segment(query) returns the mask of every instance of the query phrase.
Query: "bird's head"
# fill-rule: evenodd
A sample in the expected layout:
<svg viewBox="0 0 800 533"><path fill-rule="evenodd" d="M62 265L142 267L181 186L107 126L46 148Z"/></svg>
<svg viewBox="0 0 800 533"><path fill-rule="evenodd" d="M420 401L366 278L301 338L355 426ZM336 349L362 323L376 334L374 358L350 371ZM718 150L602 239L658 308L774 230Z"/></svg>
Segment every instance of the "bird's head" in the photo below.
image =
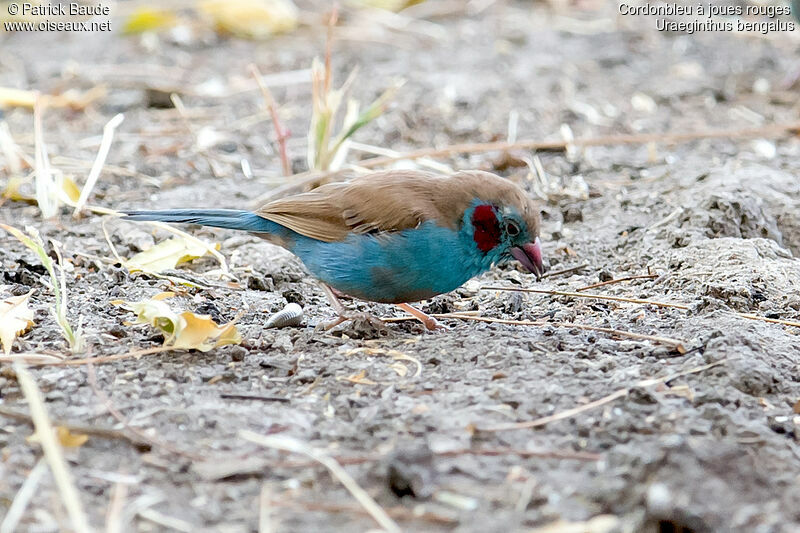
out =
<svg viewBox="0 0 800 533"><path fill-rule="evenodd" d="M539 278L544 272L542 254L539 236L540 230L540 220L539 209L529 196L519 187L508 180L482 172L482 186L463 215L462 222L462 231L472 240L477 251L493 263L500 263L514 258Z"/></svg>

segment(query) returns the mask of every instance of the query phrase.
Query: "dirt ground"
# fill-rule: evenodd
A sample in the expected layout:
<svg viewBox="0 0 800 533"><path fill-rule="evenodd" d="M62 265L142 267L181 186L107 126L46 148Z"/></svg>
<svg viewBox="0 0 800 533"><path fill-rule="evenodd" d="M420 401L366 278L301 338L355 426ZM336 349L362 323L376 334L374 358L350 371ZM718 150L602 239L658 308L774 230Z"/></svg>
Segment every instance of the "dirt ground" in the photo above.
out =
<svg viewBox="0 0 800 533"><path fill-rule="evenodd" d="M422 305L427 312L478 311L483 317L579 324L680 340L683 346L558 325L532 326L443 319L449 330L428 334L415 322L391 322L384 334L351 323L324 334L314 327L335 314L293 256L248 234L188 227L194 235L219 243L237 281L219 280L214 259L201 258L170 273L197 282L195 289L125 270L112 257L98 214L74 220L69 209L44 221L34 205L7 200L0 207L0 220L20 228L30 224L63 245L73 322L82 321L92 357L160 346L164 338L152 328L125 326L133 316L111 300L139 300L169 289L179 292L171 304L227 322L239 315L243 344L201 352L173 351L93 365L95 384L87 365L31 368L55 423L115 429L114 438L93 432L83 446L65 450L80 497L94 528L113 522L120 531L259 531L259 516L272 518L260 531L368 531L379 527L328 470L305 457L257 446L240 431L292 437L330 453L406 531L785 532L800 531L800 328L743 316L800 321L800 139L788 135L765 138L716 138L676 143L612 143L563 151L513 152L521 158L539 157L543 175L504 163L496 151L438 159L453 169L487 168L517 181L542 198L544 251L551 272L585 266L538 282L512 264ZM657 33L652 18L619 17L613 4L564 5L521 2L467 2L458 10L429 0L423 20L379 22L344 8L332 56L338 84L359 64L353 96L368 102L401 77L406 80L385 114L356 135L354 140L397 151L506 139L510 115L518 116L517 139L561 140L566 124L575 137L755 128L798 121L800 106L788 79L800 66L797 34ZM108 93L84 110L53 109L44 115L43 131L53 165L82 183L97 151L103 126L115 113L125 113L90 204L117 209L194 206L248 208L256 197L283 184L272 125L246 67L254 61L268 77L291 135L289 149L295 171L305 171L306 133L311 112L308 74L278 74L307 68L324 51L323 5L300 3L311 23L263 43L214 36L208 32L168 32L156 37L43 33L0 34L0 85L55 93L104 85ZM48 309L54 299L39 259L12 237L0 232L0 284L13 294L33 293L36 325L14 344L14 352L70 353ZM29 438L28 407L11 366L0 362L0 518L43 453ZM58 488L48 473L36 489L18 531L69 531ZM688 309L545 294L479 290L498 285L571 291L600 281L649 274L654 276L594 288L589 293L685 304ZM169 234L107 216L106 227L119 253L127 258ZM32 114L27 109L8 109L1 116L24 153L33 154ZM160 108L157 90L181 92L191 129L218 135L203 151L175 108ZM306 315L300 327L264 329L266 318L289 302L301 303ZM392 306L349 302L382 318L402 315ZM502 426L562 413L549 423L514 429ZM126 427L113 416L103 394L126 421ZM263 399L235 399L224 394L255 395ZM253 176L243 174L241 159L247 159ZM351 150L349 163L367 155ZM0 185L11 176L2 164Z"/></svg>

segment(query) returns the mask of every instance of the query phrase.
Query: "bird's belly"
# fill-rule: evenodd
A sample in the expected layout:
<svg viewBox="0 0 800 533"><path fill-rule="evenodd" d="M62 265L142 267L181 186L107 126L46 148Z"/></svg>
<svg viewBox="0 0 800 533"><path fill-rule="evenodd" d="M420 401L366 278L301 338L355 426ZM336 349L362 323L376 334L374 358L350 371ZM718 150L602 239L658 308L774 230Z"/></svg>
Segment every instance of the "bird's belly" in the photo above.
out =
<svg viewBox="0 0 800 533"><path fill-rule="evenodd" d="M470 258L464 251L457 232L434 225L428 226L424 225L413 230L384 235L356 234L341 242L324 242L305 238L297 241L292 249L314 276L342 293L365 300L388 303L401 303L421 300L454 290L468 280L489 267Z"/></svg>

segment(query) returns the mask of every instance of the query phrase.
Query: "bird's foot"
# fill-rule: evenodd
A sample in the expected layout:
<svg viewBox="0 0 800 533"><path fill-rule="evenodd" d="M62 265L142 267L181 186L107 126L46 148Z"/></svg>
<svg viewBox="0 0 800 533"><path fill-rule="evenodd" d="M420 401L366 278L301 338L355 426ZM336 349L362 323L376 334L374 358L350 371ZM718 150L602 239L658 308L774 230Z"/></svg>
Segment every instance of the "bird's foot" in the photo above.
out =
<svg viewBox="0 0 800 533"><path fill-rule="evenodd" d="M408 304L395 304L401 309L412 315L424 325L426 329L430 331L443 330L447 330L447 327L439 323L435 318Z"/></svg>
<svg viewBox="0 0 800 533"><path fill-rule="evenodd" d="M387 326L383 321L368 313L364 312L356 312L354 313L345 313L341 314L333 321L323 324L324 331L329 331L335 327L345 322L350 321L354 321L354 328L359 329L371 328L378 332L383 332L387 331Z"/></svg>

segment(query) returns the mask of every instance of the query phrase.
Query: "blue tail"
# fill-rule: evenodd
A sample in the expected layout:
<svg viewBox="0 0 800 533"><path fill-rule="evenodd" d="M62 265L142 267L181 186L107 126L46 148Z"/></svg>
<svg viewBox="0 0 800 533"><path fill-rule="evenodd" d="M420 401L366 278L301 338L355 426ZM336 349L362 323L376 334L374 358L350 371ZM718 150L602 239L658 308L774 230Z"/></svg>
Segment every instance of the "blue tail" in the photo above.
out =
<svg viewBox="0 0 800 533"><path fill-rule="evenodd" d="M275 223L259 216L253 212L242 210L220 209L172 209L170 210L146 210L126 212L124 219L138 221L157 221L173 223L187 223L213 227L246 231L260 233L274 233L276 229L282 227Z"/></svg>

